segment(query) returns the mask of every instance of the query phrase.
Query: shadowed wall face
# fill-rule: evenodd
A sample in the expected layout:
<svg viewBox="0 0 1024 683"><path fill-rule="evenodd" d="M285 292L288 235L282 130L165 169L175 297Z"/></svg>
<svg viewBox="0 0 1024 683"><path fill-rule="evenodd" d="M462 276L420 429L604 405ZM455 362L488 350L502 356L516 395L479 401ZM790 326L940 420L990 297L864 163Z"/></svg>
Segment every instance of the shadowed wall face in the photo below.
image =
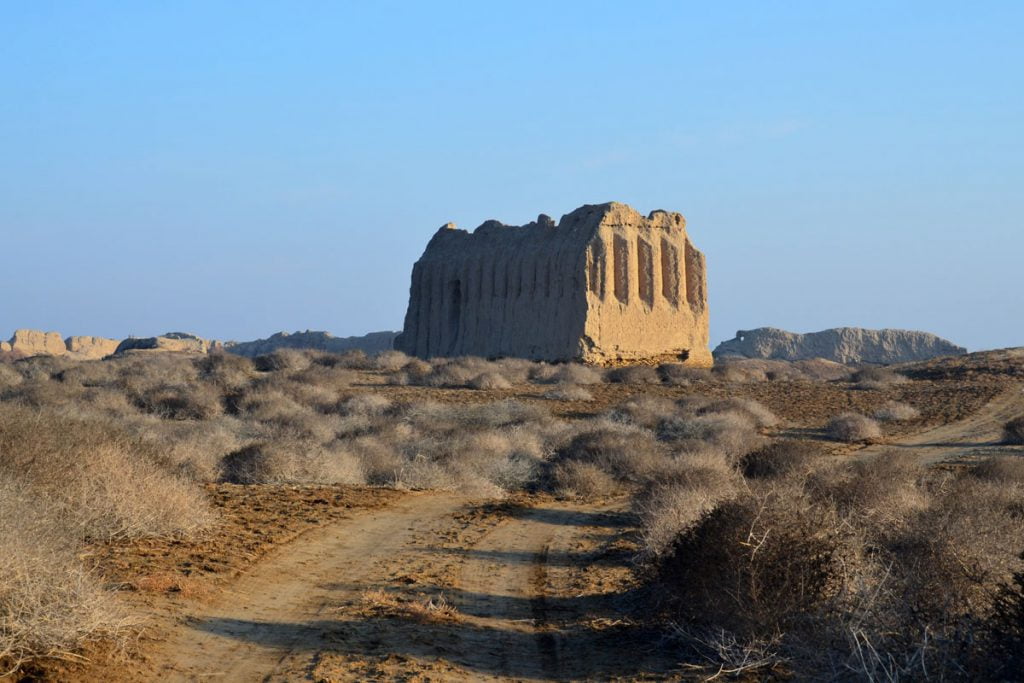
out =
<svg viewBox="0 0 1024 683"><path fill-rule="evenodd" d="M470 233L446 224L434 236L414 268L404 332L396 341L396 348L421 357L462 355L513 356L552 361L579 360L598 363L644 359L688 360L692 365L710 365L703 255L689 244L681 214L656 211L646 218L626 205L612 203L582 207L563 217L557 227L546 215L525 226L510 227L491 220ZM684 282L687 290L686 302L679 295Z"/></svg>

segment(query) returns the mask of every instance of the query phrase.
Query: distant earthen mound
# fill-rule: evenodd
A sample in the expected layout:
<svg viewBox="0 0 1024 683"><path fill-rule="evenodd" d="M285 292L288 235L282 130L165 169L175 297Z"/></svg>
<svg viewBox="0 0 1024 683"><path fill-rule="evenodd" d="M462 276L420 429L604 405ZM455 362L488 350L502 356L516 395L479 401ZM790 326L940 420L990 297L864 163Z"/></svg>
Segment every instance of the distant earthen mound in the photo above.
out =
<svg viewBox="0 0 1024 683"><path fill-rule="evenodd" d="M584 206L562 217L558 224L545 215L525 226L509 226L488 220L471 233L446 224L436 233L413 269L409 303L403 333L396 339L394 348L419 357L471 355L489 357L511 356L550 361L576 360L601 363L651 359L682 361L695 366L709 366L707 297L704 256L689 241L682 214L654 210L646 218L626 204L610 203Z"/></svg>
<svg viewBox="0 0 1024 683"><path fill-rule="evenodd" d="M112 354L116 351L119 344L119 340L90 336L71 336L64 341L69 355L81 359L100 359Z"/></svg>
<svg viewBox="0 0 1024 683"><path fill-rule="evenodd" d="M197 353L202 354L221 348L220 342L207 340L189 333L173 332L161 336L145 338L129 338L122 341L116 348L116 353L123 353L129 351L147 351Z"/></svg>
<svg viewBox="0 0 1024 683"><path fill-rule="evenodd" d="M27 329L20 329L15 331L9 342L0 342L0 352L8 353L16 357L27 357L44 355L53 356L65 356L77 360L85 360L101 358L113 353L118 345L118 341L99 337L74 336L63 339L59 333Z"/></svg>
<svg viewBox="0 0 1024 683"><path fill-rule="evenodd" d="M857 328L836 328L808 334L798 334L774 328L760 328L754 330L738 332L735 339L721 343L714 351L714 359L749 358L797 361L821 358L845 364L890 364L922 361L937 357L964 355L967 350L930 333L892 329L872 330Z"/></svg>
<svg viewBox="0 0 1024 683"><path fill-rule="evenodd" d="M267 354L281 348L317 350L336 353L354 350L360 350L370 354L392 349L394 340L398 333L388 331L371 333L366 335L340 338L323 331L308 331L291 333L279 332L266 339L244 342L226 342L223 349L230 353L251 357Z"/></svg>

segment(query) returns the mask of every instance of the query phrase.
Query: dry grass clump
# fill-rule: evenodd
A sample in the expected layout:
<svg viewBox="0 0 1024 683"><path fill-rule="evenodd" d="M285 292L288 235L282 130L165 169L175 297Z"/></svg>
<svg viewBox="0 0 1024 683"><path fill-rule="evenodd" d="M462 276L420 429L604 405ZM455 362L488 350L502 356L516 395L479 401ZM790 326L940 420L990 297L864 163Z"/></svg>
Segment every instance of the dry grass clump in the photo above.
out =
<svg viewBox="0 0 1024 683"><path fill-rule="evenodd" d="M0 536L0 678L15 671L22 662L36 656L57 656L74 651L84 642L95 639L116 637L128 623L123 612L75 555L83 542L65 526L47 517L45 504L12 481L0 481L0 522L4 531Z"/></svg>
<svg viewBox="0 0 1024 683"><path fill-rule="evenodd" d="M650 366L638 365L614 368L607 372L607 381L614 383L638 385L647 384L659 384L661 380L656 369Z"/></svg>
<svg viewBox="0 0 1024 683"><path fill-rule="evenodd" d="M671 386L686 386L696 381L710 381L711 377L711 369L690 367L682 363L666 363L659 366L656 371L662 382Z"/></svg>
<svg viewBox="0 0 1024 683"><path fill-rule="evenodd" d="M833 440L849 443L864 442L881 438L882 432L877 422L863 415L856 413L845 413L832 418L825 427L825 433Z"/></svg>
<svg viewBox="0 0 1024 683"><path fill-rule="evenodd" d="M620 486L613 476L596 464L579 460L569 460L557 463L551 469L550 476L552 487L556 495L566 498L574 498L588 500L598 499L614 495L620 491Z"/></svg>
<svg viewBox="0 0 1024 683"><path fill-rule="evenodd" d="M470 388L480 390L495 390L508 389L512 387L512 383L504 376L497 372L490 371L482 373L471 379L467 385Z"/></svg>
<svg viewBox="0 0 1024 683"><path fill-rule="evenodd" d="M995 482L1024 484L1024 458L1017 456L994 456L986 459L974 466L971 471L974 476Z"/></svg>
<svg viewBox="0 0 1024 683"><path fill-rule="evenodd" d="M210 520L210 512L202 493L159 468L151 445L133 438L109 421L72 419L12 406L1 406L0 411L0 471L7 480L15 481L38 496L55 520L79 530L79 536L104 539L189 532L202 526Z"/></svg>
<svg viewBox="0 0 1024 683"><path fill-rule="evenodd" d="M711 372L713 378L730 383L741 383L762 382L768 379L764 362L756 360L729 360L716 363Z"/></svg>
<svg viewBox="0 0 1024 683"><path fill-rule="evenodd" d="M585 474L587 468L568 467L567 462L584 462L605 472L620 488L631 488L651 481L664 471L668 462L668 452L649 430L610 421L597 421L584 428L563 447L557 453L552 463L553 468L564 465L558 472L563 478L572 474ZM556 482L556 488L562 485Z"/></svg>
<svg viewBox="0 0 1024 683"><path fill-rule="evenodd" d="M907 377L887 367L865 367L853 373L852 378L855 388L865 390L882 390L892 386L904 383L910 381Z"/></svg>
<svg viewBox="0 0 1024 683"><path fill-rule="evenodd" d="M698 452L716 450L733 461L760 447L765 440L759 435L753 422L749 417L735 412L722 413L710 413L692 417L673 417L660 422L657 429L658 438L672 443L681 450L689 452Z"/></svg>
<svg viewBox="0 0 1024 683"><path fill-rule="evenodd" d="M908 404L894 401L888 401L880 408L874 414L875 419L887 422L894 422L914 420L920 418L920 411Z"/></svg>
<svg viewBox="0 0 1024 683"><path fill-rule="evenodd" d="M569 384L562 384L544 393L544 398L552 400L567 401L592 401L594 397L592 393L585 388L581 386Z"/></svg>
<svg viewBox="0 0 1024 683"><path fill-rule="evenodd" d="M769 642L797 679L853 679L990 678L993 652L1019 652L1023 630L1012 618L1024 612L1019 579L1024 566L1017 552L1024 529L1021 502L1023 480L1017 467L1000 462L957 474L924 470L911 459L888 453L873 460L841 463L819 458L790 443L763 450L743 461L746 480L712 479L705 471L703 481L684 468L679 471L699 484L678 490L674 479L653 486L637 499L646 546L645 556L682 633L714 633L744 649L756 652Z"/></svg>
<svg viewBox="0 0 1024 683"><path fill-rule="evenodd" d="M783 478L809 470L817 459L823 455L823 450L816 444L808 442L782 439L772 441L762 448L747 454L740 459L739 469L747 479L774 479Z"/></svg>
<svg viewBox="0 0 1024 683"><path fill-rule="evenodd" d="M679 414L678 407L671 399L643 394L639 394L626 400L609 413L610 418L617 421L629 423L649 429L654 429L664 420L671 418Z"/></svg>
<svg viewBox="0 0 1024 683"><path fill-rule="evenodd" d="M16 370L11 364L0 362L0 391L12 387L21 383L24 379L21 373Z"/></svg>
<svg viewBox="0 0 1024 683"><path fill-rule="evenodd" d="M332 451L300 442L275 441L268 443L252 444L227 455L221 462L220 481L237 484L279 484L283 483L358 484L365 483L365 475L361 464L356 457L344 451Z"/></svg>
<svg viewBox="0 0 1024 683"><path fill-rule="evenodd" d="M208 420L216 417L223 412L220 394L212 386L200 384L159 385L145 390L137 399L138 406L145 411L171 420Z"/></svg>
<svg viewBox="0 0 1024 683"><path fill-rule="evenodd" d="M412 358L403 352L396 350L386 350L378 353L372 357L371 362L374 369L387 372L395 372L401 370L411 362Z"/></svg>
<svg viewBox="0 0 1024 683"><path fill-rule="evenodd" d="M659 564L659 581L671 591L682 617L689 622L722 628L746 639L754 639L789 630L803 617L839 594L845 557L844 530L834 512L814 504L795 489L771 489L724 501L681 536Z"/></svg>
<svg viewBox="0 0 1024 683"><path fill-rule="evenodd" d="M256 366L250 358L227 353L210 353L199 360L196 364L200 376L203 380L211 383L223 391L228 392L240 390L251 383L256 377Z"/></svg>
<svg viewBox="0 0 1024 683"><path fill-rule="evenodd" d="M723 457L713 453L695 455L684 454L676 458L664 475L650 482L635 495L633 506L639 516L643 543L642 555L649 561L655 561L668 551L680 535L686 533L720 503L737 495L743 486L742 479Z"/></svg>
<svg viewBox="0 0 1024 683"><path fill-rule="evenodd" d="M580 385L590 385L603 383L604 373L599 368L575 363L570 363L558 366L549 374L542 378L545 383Z"/></svg>
<svg viewBox="0 0 1024 683"><path fill-rule="evenodd" d="M1019 445L1024 444L1024 416L1020 416L1009 421L1004 425L1003 432L1003 438L1005 443Z"/></svg>
<svg viewBox="0 0 1024 683"><path fill-rule="evenodd" d="M300 371L309 367L313 363L310 354L295 349L281 348L264 355L257 356L251 360L256 369L262 372L291 371Z"/></svg>

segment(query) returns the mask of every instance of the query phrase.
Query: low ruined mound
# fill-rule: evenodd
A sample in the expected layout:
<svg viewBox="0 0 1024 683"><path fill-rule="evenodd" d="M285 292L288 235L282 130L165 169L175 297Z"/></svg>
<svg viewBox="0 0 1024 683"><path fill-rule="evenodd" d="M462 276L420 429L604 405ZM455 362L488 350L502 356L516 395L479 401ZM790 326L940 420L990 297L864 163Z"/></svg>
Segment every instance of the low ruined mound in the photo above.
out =
<svg viewBox="0 0 1024 683"><path fill-rule="evenodd" d="M246 342L226 342L223 347L227 352L243 356L254 357L267 354L280 349L316 350L334 353L357 350L370 354L392 349L397 332L384 331L371 333L361 336L335 337L326 331L308 331L291 333L279 332L267 338Z"/></svg>
<svg viewBox="0 0 1024 683"><path fill-rule="evenodd" d="M57 332L47 332L29 329L17 329L8 342L0 342L0 352L11 354L15 357L50 356L64 356L77 360L86 360L102 358L113 353L119 341L100 337L82 336L72 336L65 339Z"/></svg>
<svg viewBox="0 0 1024 683"><path fill-rule="evenodd" d="M704 256L690 241L682 214L658 210L645 216L625 204L613 203L583 206L563 216L557 224L545 214L527 225L511 226L491 220L468 233L449 223L437 231L413 268L408 309L402 334L395 340L395 349L420 357L473 355L487 357L521 357L535 360L607 363L656 359L709 367L707 294Z"/></svg>
<svg viewBox="0 0 1024 683"><path fill-rule="evenodd" d="M130 351L147 351L197 353L204 354L221 347L220 342L208 340L188 333L172 332L160 336L145 338L138 338L132 337L124 340L116 347L116 353L122 353Z"/></svg>
<svg viewBox="0 0 1024 683"><path fill-rule="evenodd" d="M873 330L858 328L836 328L808 334L794 333L774 328L760 328L747 331L739 331L734 339L722 343L713 351L715 359L744 358L797 361L819 358L845 364L890 364L914 362L945 356L958 356L967 353L966 349L932 334L924 332L891 329Z"/></svg>
<svg viewBox="0 0 1024 683"><path fill-rule="evenodd" d="M118 340L92 336L71 336L66 339L65 343L68 354L76 358L85 360L100 359L115 353L120 343Z"/></svg>

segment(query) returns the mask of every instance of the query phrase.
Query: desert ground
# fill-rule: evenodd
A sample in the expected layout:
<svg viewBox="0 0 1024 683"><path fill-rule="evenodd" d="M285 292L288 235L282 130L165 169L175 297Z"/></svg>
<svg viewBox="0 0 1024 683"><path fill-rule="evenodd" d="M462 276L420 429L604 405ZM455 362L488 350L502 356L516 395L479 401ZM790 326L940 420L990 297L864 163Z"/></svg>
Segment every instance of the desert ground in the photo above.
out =
<svg viewBox="0 0 1024 683"><path fill-rule="evenodd" d="M10 680L111 681L168 680L821 680L1014 680L1024 659L1024 423L1024 350L1006 350L885 368L851 368L828 362L733 361L705 370L672 365L605 368L469 358L420 361L392 351L377 355L279 351L258 358L137 352L95 362L40 357L0 363L0 612L0 670Z"/></svg>

